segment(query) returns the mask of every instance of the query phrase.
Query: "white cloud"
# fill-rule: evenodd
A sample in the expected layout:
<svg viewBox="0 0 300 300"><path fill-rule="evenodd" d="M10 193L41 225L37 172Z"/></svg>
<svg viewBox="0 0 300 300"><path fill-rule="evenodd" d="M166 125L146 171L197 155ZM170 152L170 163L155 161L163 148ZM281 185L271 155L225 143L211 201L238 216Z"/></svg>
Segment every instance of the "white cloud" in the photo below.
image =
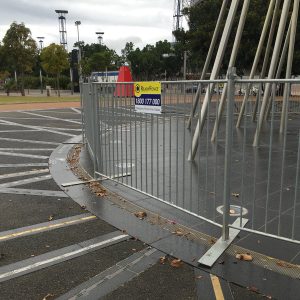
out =
<svg viewBox="0 0 300 300"><path fill-rule="evenodd" d="M54 0L50 1L40 0L0 0L1 9L0 12L0 39L2 39L9 26L13 21L22 22L31 29L33 37L41 36L45 36L45 46L53 42L59 43L58 20L54 9L59 9L68 10L67 18L68 45L70 50L77 39L77 32L74 23L77 19L81 21L80 30L80 40L84 40L87 43L93 43L97 42L96 31L104 31L104 43L109 47L113 48L119 53L127 41L132 41L137 46L141 47L147 44L152 44L159 40L172 39L172 33L173 0L63 0Z"/></svg>

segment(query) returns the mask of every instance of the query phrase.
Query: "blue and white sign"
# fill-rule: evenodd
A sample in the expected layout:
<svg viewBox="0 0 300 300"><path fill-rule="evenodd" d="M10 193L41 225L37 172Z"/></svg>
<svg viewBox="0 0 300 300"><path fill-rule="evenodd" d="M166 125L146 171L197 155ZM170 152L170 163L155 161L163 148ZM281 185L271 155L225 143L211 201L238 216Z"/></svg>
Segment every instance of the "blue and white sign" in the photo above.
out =
<svg viewBox="0 0 300 300"><path fill-rule="evenodd" d="M136 112L155 114L161 114L161 83L159 82L136 82L134 85L135 107Z"/></svg>

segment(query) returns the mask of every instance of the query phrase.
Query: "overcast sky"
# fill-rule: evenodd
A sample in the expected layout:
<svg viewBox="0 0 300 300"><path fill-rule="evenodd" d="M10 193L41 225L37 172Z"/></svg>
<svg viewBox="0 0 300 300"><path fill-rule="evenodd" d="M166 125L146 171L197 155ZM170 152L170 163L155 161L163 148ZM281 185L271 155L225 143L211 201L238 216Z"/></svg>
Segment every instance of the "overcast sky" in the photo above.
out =
<svg viewBox="0 0 300 300"><path fill-rule="evenodd" d="M70 51L77 40L77 30L74 24L75 20L80 20L82 24L80 26L80 39L89 44L97 42L96 31L104 31L104 43L110 48L114 49L119 53L127 41L131 41L137 46L142 47L147 44L153 44L157 41L166 39L171 41L172 37L172 21L174 0L0 0L0 39L1 41L10 25L14 20L19 23L24 22L26 26L30 28L32 33L32 37L45 36L44 45L46 46L53 42L59 43L58 17L54 10L60 9L69 11L66 17L67 23L67 28L68 50Z"/></svg>

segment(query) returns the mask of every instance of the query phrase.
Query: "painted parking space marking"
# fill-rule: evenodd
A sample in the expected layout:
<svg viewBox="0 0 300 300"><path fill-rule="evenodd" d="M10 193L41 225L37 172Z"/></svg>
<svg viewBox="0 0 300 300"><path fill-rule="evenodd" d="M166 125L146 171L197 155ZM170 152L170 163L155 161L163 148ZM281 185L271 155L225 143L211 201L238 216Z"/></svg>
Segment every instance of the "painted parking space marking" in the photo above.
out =
<svg viewBox="0 0 300 300"><path fill-rule="evenodd" d="M61 144L60 143L54 142L41 141L33 140L22 139L8 138L0 137L0 140L7 141L18 142L25 143L42 144L49 145L53 145L57 146Z"/></svg>
<svg viewBox="0 0 300 300"><path fill-rule="evenodd" d="M81 111L75 108L72 108L70 109L79 114L81 114Z"/></svg>
<svg viewBox="0 0 300 300"><path fill-rule="evenodd" d="M93 299L100 299L106 295L117 289L151 267L156 264L159 259L163 254L159 251L155 249L145 249L138 252L119 262L115 265L111 267L78 286L67 293L58 298L58 300Z"/></svg>
<svg viewBox="0 0 300 300"><path fill-rule="evenodd" d="M0 242L1 242L13 239L20 237L31 235L64 227L81 223L93 220L95 220L97 217L89 213L87 214L83 214L71 217L61 219L57 220L24 227L16 229L3 232L0 233Z"/></svg>
<svg viewBox="0 0 300 300"><path fill-rule="evenodd" d="M44 268L50 266L63 262L99 249L110 246L119 242L127 240L129 236L125 234L120 234L120 231L115 231L115 232L101 236L98 238L70 246L57 250L32 258L13 264L4 266L0 268L0 282L3 282ZM82 245L87 244L87 247Z"/></svg>
<svg viewBox="0 0 300 300"><path fill-rule="evenodd" d="M18 177L30 175L44 173L49 173L49 169L42 169L38 170L34 170L22 172L12 173L0 175L0 180L3 179Z"/></svg>
<svg viewBox="0 0 300 300"><path fill-rule="evenodd" d="M68 119L61 118L45 115L34 113L26 111L27 112L23 111L22 112L22 113L32 115L41 117L45 119L57 120L65 122L77 124L81 125L81 122L80 121L76 121Z"/></svg>
<svg viewBox="0 0 300 300"><path fill-rule="evenodd" d="M50 157L46 156L38 155L34 155L23 153L16 153L0 151L0 155L7 156L23 157L27 158L42 159L47 159Z"/></svg>
<svg viewBox="0 0 300 300"><path fill-rule="evenodd" d="M37 130L29 129L28 130L24 129L26 130L0 130L0 133L9 133L24 132L37 132L41 130Z"/></svg>
<svg viewBox="0 0 300 300"><path fill-rule="evenodd" d="M0 168L10 168L27 167L48 167L48 163L22 163L20 164L0 164Z"/></svg>
<svg viewBox="0 0 300 300"><path fill-rule="evenodd" d="M213 288L215 295L216 300L223 300L225 299L223 293L219 278L217 276L210 274L210 276Z"/></svg>
<svg viewBox="0 0 300 300"><path fill-rule="evenodd" d="M53 148L0 148L0 151L52 151L55 149Z"/></svg>
<svg viewBox="0 0 300 300"><path fill-rule="evenodd" d="M61 135L72 137L76 136L75 135L62 132L59 132L55 130L45 129L44 129L41 127L40 126L26 125L14 122L8 121L2 119L0 122L3 123L10 125L15 126L26 128L38 130L46 132L48 132Z"/></svg>
<svg viewBox="0 0 300 300"><path fill-rule="evenodd" d="M0 188L0 193L5 194L27 195L36 196L54 197L61 198L68 198L69 196L62 191L44 190L30 189L26 189L7 187L9 188Z"/></svg>
<svg viewBox="0 0 300 300"><path fill-rule="evenodd" d="M26 179L20 180L15 181L6 183L0 184L0 191L1 189L2 188L12 187L16 186L23 185L31 183L38 182L51 179L53 177L50 175L43 175L45 176L40 176Z"/></svg>
<svg viewBox="0 0 300 300"><path fill-rule="evenodd" d="M80 132L83 130L80 128L68 128L64 127L63 129L62 127L56 128L47 126L43 126L40 128L47 129L54 129L58 131L76 131Z"/></svg>

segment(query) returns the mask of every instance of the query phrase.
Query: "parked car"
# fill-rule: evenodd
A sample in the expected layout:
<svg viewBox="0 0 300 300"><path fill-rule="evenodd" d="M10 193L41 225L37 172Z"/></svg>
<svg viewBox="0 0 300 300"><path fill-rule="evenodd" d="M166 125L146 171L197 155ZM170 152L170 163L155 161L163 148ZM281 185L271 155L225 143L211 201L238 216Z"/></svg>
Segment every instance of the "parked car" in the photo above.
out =
<svg viewBox="0 0 300 300"><path fill-rule="evenodd" d="M186 88L186 93L196 93L198 88L198 84L194 84L192 85L188 85Z"/></svg>

